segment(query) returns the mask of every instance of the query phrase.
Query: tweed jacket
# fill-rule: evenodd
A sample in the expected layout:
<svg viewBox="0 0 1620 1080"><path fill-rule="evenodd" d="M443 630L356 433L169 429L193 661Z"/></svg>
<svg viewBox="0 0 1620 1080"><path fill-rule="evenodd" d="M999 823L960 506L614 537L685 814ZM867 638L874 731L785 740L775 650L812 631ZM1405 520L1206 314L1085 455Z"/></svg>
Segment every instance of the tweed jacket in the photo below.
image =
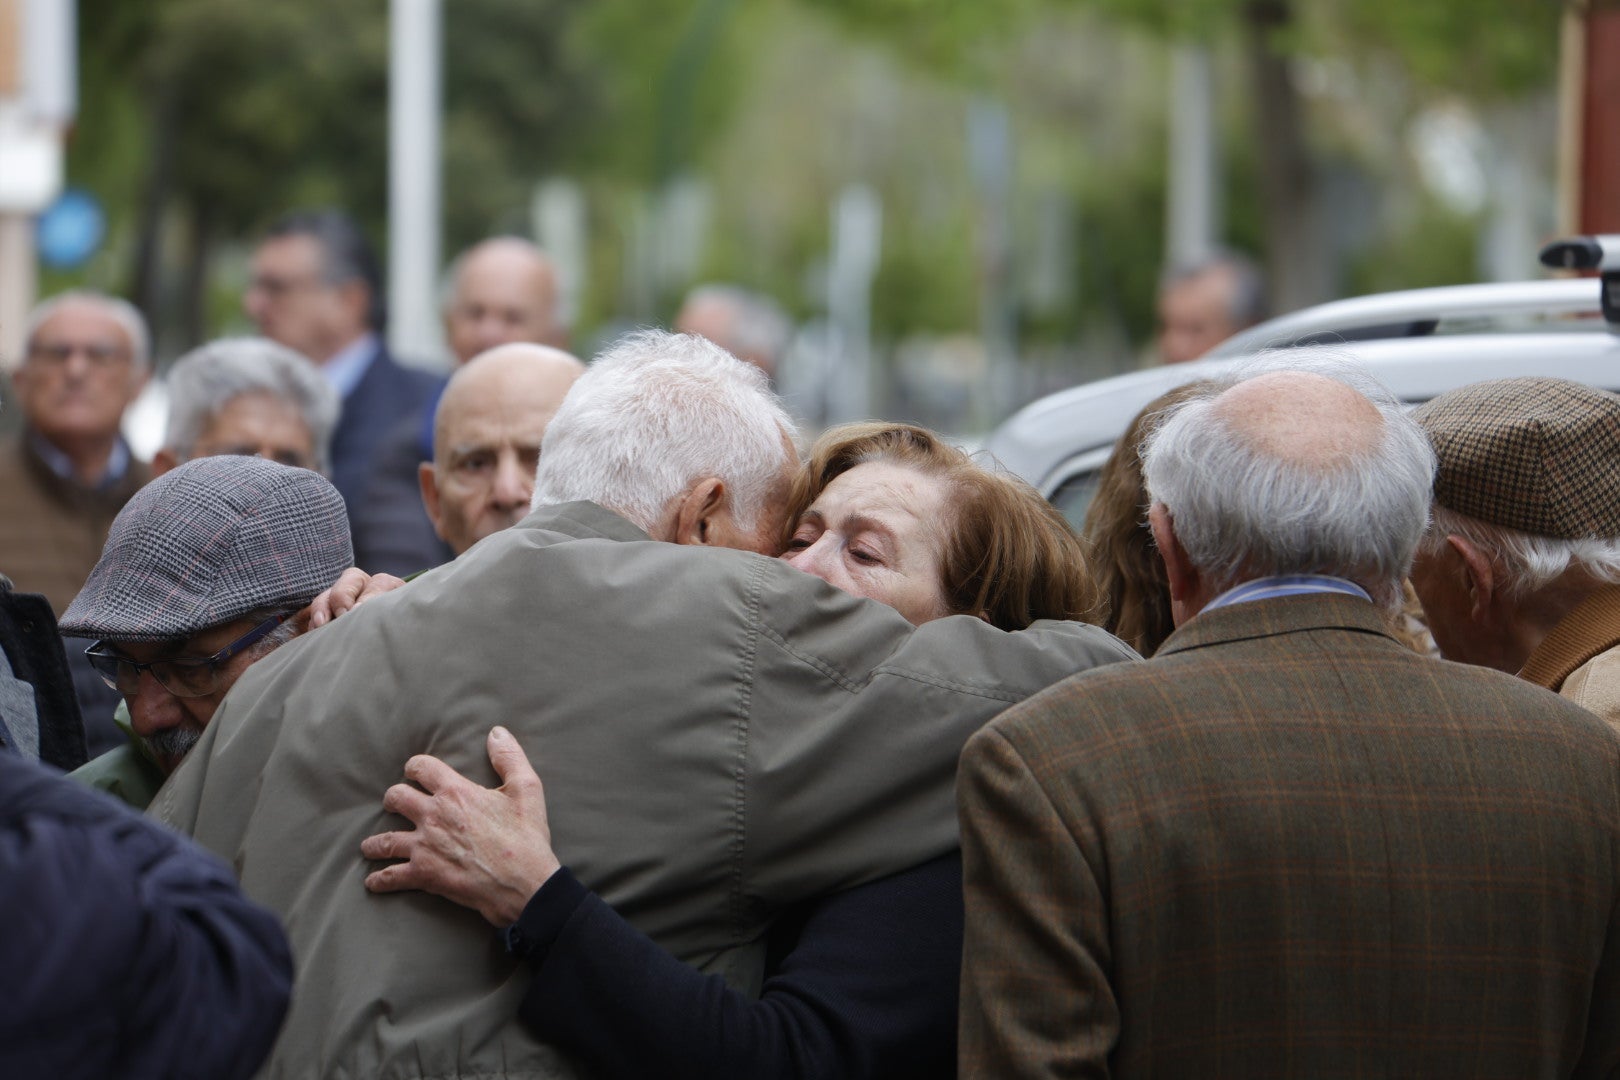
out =
<svg viewBox="0 0 1620 1080"><path fill-rule="evenodd" d="M147 465L132 459L123 478L104 490L89 489L56 475L28 445L25 432L0 445L0 571L12 579L20 591L44 594L58 618L80 589L99 558L113 520L127 500L151 477Z"/></svg>
<svg viewBox="0 0 1620 1080"><path fill-rule="evenodd" d="M1615 725L1620 726L1620 585L1600 586L1565 617L1533 651L1519 676L1555 691Z"/></svg>
<svg viewBox="0 0 1620 1080"><path fill-rule="evenodd" d="M271 1077L569 1076L569 1066L516 1020L528 978L477 913L424 894L372 895L363 890L362 838L405 823L382 813L381 798L412 753L433 753L481 784L496 783L484 751L489 727L510 727L543 775L555 846L580 879L679 958L757 988L760 936L781 907L921 863L954 847L954 763L967 736L1003 708L1075 671L1136 655L1098 628L1056 622L1008 635L971 616L941 619L916 629L890 608L845 594L783 562L748 553L650 542L639 528L591 503L546 507L439 568L272 653L245 672L150 810L235 864L247 893L285 917L300 974L288 1022L269 1065Z"/></svg>
<svg viewBox="0 0 1620 1080"><path fill-rule="evenodd" d="M1620 1052L1620 734L1569 702L1504 673L1420 657L1395 643L1374 607L1355 597L1308 595L1243 603L1204 612L1175 632L1150 662L1079 675L1009 710L968 742L958 777L967 908L960 1057L963 1077L1109 1076L1219 1077L1581 1077L1614 1075Z"/></svg>

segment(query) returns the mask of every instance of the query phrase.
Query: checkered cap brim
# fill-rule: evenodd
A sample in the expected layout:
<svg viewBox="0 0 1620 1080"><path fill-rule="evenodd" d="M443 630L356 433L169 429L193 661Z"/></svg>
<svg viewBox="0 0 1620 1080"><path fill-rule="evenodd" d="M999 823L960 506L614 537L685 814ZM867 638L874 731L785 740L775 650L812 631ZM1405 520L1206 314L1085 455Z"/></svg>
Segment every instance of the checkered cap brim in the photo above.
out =
<svg viewBox="0 0 1620 1080"><path fill-rule="evenodd" d="M332 583L354 560L343 499L328 481L315 472L246 456L216 456L189 461L141 488L115 519L101 559L59 623L62 634L126 641L180 640L264 608L301 608Z"/></svg>
<svg viewBox="0 0 1620 1080"><path fill-rule="evenodd" d="M1523 377L1482 382L1449 391L1419 407L1413 414L1431 438L1439 462L1434 494L1438 505L1484 522L1542 536L1566 539L1620 538L1620 395L1566 380L1541 377Z"/></svg>

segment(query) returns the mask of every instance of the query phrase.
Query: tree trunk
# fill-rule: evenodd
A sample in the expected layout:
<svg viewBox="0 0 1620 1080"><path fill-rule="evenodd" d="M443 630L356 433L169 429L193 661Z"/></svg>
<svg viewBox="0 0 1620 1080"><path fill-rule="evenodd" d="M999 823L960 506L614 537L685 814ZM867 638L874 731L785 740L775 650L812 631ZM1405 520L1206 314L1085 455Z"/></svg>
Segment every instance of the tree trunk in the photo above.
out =
<svg viewBox="0 0 1620 1080"><path fill-rule="evenodd" d="M161 266L162 240L165 212L170 200L173 183L173 159L177 143L180 118L171 84L166 82L155 96L149 115L151 155L148 165L132 268L131 297L147 320L155 343L159 335L162 297Z"/></svg>
<svg viewBox="0 0 1620 1080"><path fill-rule="evenodd" d="M1282 314L1329 298L1331 291L1331 261L1318 204L1318 179L1310 157L1303 125L1303 101L1293 79L1288 56L1283 53L1274 39L1294 21L1290 0L1253 0L1244 7L1245 45L1252 83L1256 144L1271 305L1274 314Z"/></svg>
<svg viewBox="0 0 1620 1080"><path fill-rule="evenodd" d="M213 247L214 215L209 203L193 198L190 202L188 218L189 231L187 257L179 300L179 350L190 350L210 336L207 321L207 288L209 280L208 266Z"/></svg>

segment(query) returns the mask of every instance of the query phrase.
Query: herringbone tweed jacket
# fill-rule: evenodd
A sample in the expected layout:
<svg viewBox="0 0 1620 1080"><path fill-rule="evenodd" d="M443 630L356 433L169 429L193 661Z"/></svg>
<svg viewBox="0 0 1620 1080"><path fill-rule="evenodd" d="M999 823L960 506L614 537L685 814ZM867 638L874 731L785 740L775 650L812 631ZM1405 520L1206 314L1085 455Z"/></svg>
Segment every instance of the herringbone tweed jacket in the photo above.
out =
<svg viewBox="0 0 1620 1080"><path fill-rule="evenodd" d="M967 907L961 1034L962 1076L1377 1077L1553 1077L1613 1075L1620 1060L1620 735L1581 709L1521 679L1414 655L1389 638L1375 609L1356 598L1314 595L1244 603L1201 614L1175 633L1152 661L1077 675L1003 714L967 744L958 778Z"/></svg>

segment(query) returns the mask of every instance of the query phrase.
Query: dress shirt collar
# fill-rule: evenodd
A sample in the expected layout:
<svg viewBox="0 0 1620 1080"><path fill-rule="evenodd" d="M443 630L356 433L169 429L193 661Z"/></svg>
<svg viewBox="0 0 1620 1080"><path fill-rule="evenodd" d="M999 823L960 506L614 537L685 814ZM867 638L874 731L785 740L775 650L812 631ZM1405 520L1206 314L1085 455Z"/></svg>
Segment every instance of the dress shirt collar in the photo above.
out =
<svg viewBox="0 0 1620 1080"><path fill-rule="evenodd" d="M379 351L379 340L375 334L368 332L355 340L335 354L321 366L321 370L341 398L346 399L358 385L375 359Z"/></svg>
<svg viewBox="0 0 1620 1080"><path fill-rule="evenodd" d="M1358 585L1346 579L1327 575L1308 574L1270 576L1251 580L1224 592L1208 603L1203 610L1207 611L1221 607L1245 602L1287 596L1320 593L1338 593L1355 596L1371 602L1371 596Z"/></svg>
<svg viewBox="0 0 1620 1080"><path fill-rule="evenodd" d="M37 432L30 430L27 437L31 448L57 477L83 487L77 476L74 464L71 458ZM128 471L131 461L131 454L128 446L121 435L116 437L102 476L88 487L92 490L105 490L120 482Z"/></svg>

